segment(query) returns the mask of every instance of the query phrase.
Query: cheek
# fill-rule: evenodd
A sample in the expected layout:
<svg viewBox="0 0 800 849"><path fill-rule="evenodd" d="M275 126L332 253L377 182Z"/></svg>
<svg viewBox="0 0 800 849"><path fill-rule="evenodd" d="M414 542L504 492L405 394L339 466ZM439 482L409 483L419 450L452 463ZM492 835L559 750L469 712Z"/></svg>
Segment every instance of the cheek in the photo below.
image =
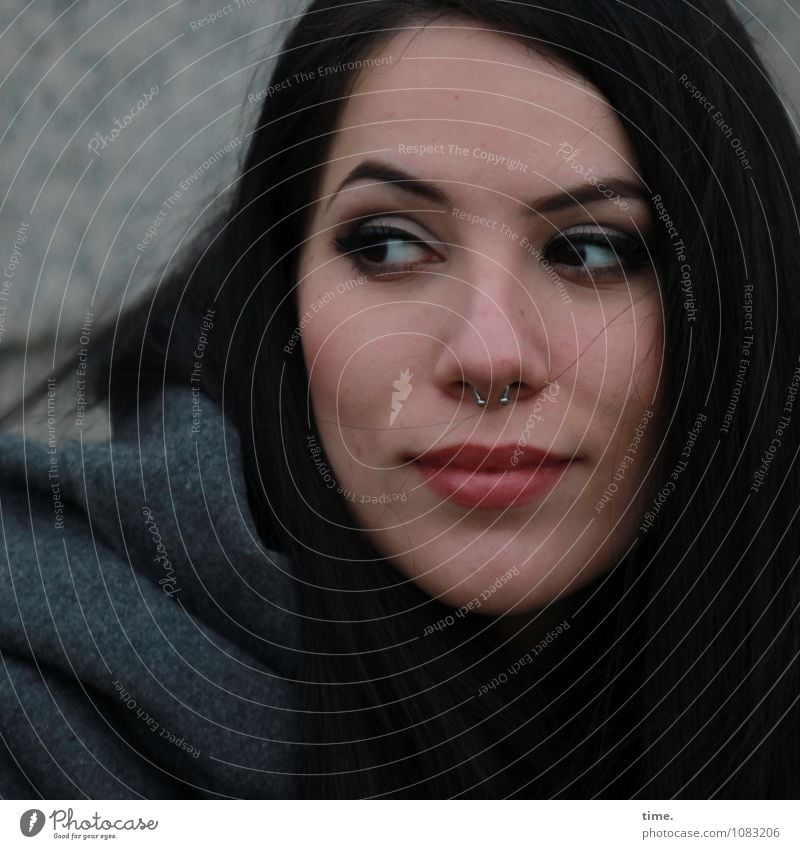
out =
<svg viewBox="0 0 800 849"><path fill-rule="evenodd" d="M366 292L346 292L325 300L329 288L303 284L300 288L298 302L299 314L311 316L302 332L302 349L309 380L311 398L317 418L328 423L338 421L343 425L350 441L351 428L388 426L392 395L392 383L403 369L415 370L413 341L392 319L392 306L374 305Z"/></svg>
<svg viewBox="0 0 800 849"><path fill-rule="evenodd" d="M587 328L587 335L596 331L596 339L585 352L579 364L580 382L586 391L598 400L598 411L618 417L621 408L644 407L653 404L662 364L662 333L659 300L655 297L637 305L635 315L628 311L598 330Z"/></svg>

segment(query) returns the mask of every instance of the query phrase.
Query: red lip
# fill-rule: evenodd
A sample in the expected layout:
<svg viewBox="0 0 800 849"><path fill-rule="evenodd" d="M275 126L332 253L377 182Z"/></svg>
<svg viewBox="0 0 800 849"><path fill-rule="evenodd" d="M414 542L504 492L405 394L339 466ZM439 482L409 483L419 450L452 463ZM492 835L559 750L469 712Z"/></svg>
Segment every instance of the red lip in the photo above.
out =
<svg viewBox="0 0 800 849"><path fill-rule="evenodd" d="M427 485L442 498L465 507L479 507L483 509L500 509L529 502L546 494L559 480L573 459L546 452L536 448L516 445L490 446L466 443L461 445L430 451L415 459L415 467Z"/></svg>
<svg viewBox="0 0 800 849"><path fill-rule="evenodd" d="M495 446L488 446L472 443L458 445L434 450L423 454L416 458L417 462L432 466L451 466L465 469L491 471L509 471L517 469L521 466L543 466L558 465L569 462L571 458L549 453L533 447L514 444Z"/></svg>

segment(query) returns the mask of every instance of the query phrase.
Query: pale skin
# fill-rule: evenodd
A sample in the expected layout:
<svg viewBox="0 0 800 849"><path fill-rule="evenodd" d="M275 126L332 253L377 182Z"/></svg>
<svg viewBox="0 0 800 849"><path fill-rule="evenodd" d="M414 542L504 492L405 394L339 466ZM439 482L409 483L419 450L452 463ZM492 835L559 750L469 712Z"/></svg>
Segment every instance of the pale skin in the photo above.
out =
<svg viewBox="0 0 800 849"><path fill-rule="evenodd" d="M436 27L409 29L392 38L373 56L393 58L361 72L333 138L301 252L297 293L298 315L310 314L301 338L316 426L338 486L350 494L349 509L376 549L425 592L456 608L478 599L474 613L501 618L509 635L517 639L528 622L527 638L559 614L568 600L617 562L635 536L643 503L640 486L658 440L658 395L662 364L662 309L657 277L642 239L654 226L629 140L613 110L592 85L554 59L526 51L520 43L469 23L439 20ZM573 459L556 484L539 499L502 508L465 507L434 492L417 473L413 459L426 451L463 442L494 446L520 442ZM368 175L339 188L354 168L367 162L394 169L439 191L423 195ZM372 226L359 267L350 237L347 256L331 242ZM469 387L475 385L490 402L480 410ZM504 386L514 387L508 406L496 402Z"/></svg>

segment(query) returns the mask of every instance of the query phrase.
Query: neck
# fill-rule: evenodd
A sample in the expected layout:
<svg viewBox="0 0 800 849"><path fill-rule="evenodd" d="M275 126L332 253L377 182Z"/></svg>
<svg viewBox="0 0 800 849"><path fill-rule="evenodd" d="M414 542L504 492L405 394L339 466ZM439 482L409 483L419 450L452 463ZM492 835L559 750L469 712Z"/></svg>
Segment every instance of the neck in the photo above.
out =
<svg viewBox="0 0 800 849"><path fill-rule="evenodd" d="M589 600L597 594L602 580L602 576L583 587L559 597L543 607L519 613L511 613L496 617L492 630L500 639L507 642L508 647L522 654L538 647L543 654L563 633L574 625L573 618ZM540 646L548 637L550 641Z"/></svg>

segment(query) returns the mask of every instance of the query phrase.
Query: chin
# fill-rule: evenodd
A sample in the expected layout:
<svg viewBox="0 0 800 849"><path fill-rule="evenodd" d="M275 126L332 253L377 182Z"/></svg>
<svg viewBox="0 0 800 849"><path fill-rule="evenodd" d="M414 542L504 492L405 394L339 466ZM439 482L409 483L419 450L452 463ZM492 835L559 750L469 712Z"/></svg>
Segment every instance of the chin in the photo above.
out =
<svg viewBox="0 0 800 849"><path fill-rule="evenodd" d="M487 563L482 566L475 561L465 566L465 555L454 554L452 562L445 566L437 566L423 562L417 557L413 563L407 561L407 557L389 558L398 570L428 595L453 608L484 616L499 616L507 613L516 614L537 610L559 598L563 598L587 584L596 576L597 572L573 563L563 564L553 570L551 564L557 560L557 556L543 556L520 566L525 556L507 557L503 563Z"/></svg>

